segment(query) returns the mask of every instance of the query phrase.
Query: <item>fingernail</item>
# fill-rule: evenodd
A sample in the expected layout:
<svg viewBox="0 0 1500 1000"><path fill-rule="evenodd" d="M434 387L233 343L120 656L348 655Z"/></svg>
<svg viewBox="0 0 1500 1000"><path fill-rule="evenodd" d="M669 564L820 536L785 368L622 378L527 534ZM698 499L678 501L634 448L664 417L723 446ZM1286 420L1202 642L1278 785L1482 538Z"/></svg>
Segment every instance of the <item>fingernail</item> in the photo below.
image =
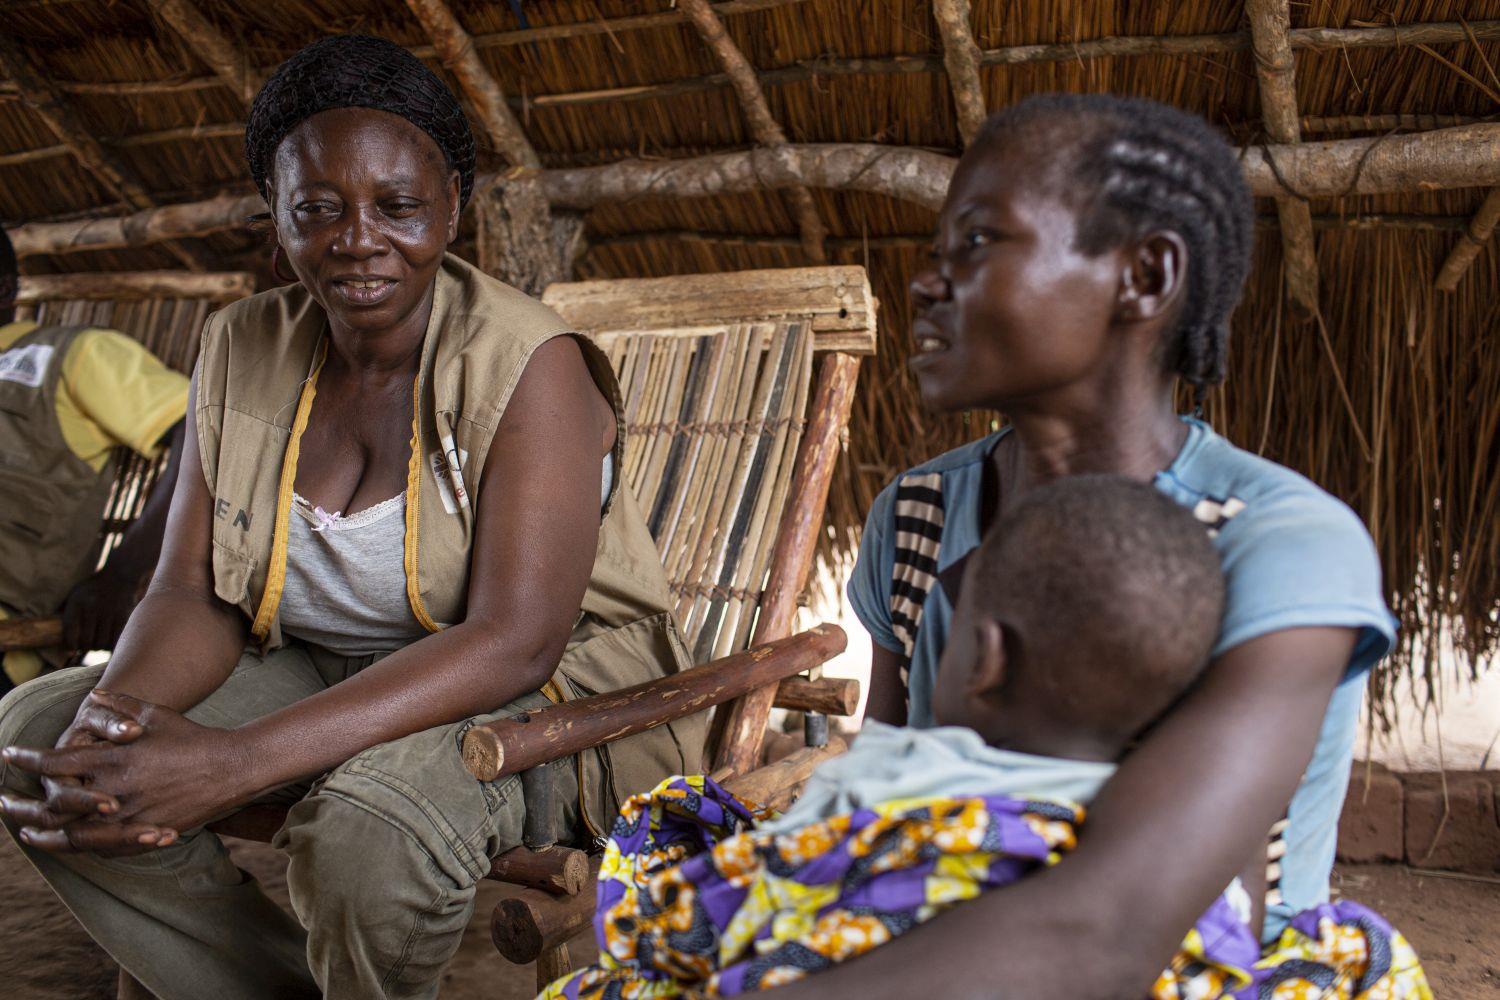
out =
<svg viewBox="0 0 1500 1000"><path fill-rule="evenodd" d="M28 844L33 844L33 836L29 829L30 828L23 828L20 832L20 836L23 841Z"/></svg>
<svg viewBox="0 0 1500 1000"><path fill-rule="evenodd" d="M13 759L15 755L15 747L7 747L0 751L0 757L7 761Z"/></svg>
<svg viewBox="0 0 1500 1000"><path fill-rule="evenodd" d="M116 804L112 802L99 802L97 808L100 813L113 813L117 808Z"/></svg>
<svg viewBox="0 0 1500 1000"><path fill-rule="evenodd" d="M154 831L142 833L138 837L138 842L144 844L154 843L158 839L158 834Z"/></svg>

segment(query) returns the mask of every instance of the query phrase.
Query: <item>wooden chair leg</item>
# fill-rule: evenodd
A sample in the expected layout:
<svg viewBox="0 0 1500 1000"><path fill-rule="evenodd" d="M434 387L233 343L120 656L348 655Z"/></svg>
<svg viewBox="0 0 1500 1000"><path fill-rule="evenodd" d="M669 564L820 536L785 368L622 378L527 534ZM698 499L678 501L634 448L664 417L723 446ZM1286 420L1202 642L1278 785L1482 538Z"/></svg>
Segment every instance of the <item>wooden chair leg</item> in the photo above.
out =
<svg viewBox="0 0 1500 1000"><path fill-rule="evenodd" d="M565 942L543 951L537 960L537 988L539 992L556 980L572 971L569 953Z"/></svg>

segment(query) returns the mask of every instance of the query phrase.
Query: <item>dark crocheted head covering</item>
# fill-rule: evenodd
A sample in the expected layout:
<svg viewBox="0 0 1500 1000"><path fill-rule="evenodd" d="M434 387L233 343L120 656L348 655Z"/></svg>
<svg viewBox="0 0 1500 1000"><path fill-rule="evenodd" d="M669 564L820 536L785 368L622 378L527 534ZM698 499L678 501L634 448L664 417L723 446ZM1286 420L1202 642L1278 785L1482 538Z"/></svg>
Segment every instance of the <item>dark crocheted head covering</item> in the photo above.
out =
<svg viewBox="0 0 1500 1000"><path fill-rule="evenodd" d="M454 93L415 56L390 40L364 35L336 35L313 42L282 63L264 84L252 105L245 135L245 153L252 177L263 196L268 196L268 181L279 142L296 126L313 115L329 109L352 107L373 108L403 117L430 135L444 154L448 167L459 172L461 205L466 204L474 183L475 143L467 120Z"/></svg>

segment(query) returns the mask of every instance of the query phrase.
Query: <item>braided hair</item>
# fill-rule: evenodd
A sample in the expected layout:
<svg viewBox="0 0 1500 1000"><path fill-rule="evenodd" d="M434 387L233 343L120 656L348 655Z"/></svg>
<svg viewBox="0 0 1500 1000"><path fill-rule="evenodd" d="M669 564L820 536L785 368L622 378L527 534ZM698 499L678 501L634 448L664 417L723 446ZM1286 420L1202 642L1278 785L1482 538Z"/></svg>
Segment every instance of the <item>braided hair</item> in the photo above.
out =
<svg viewBox="0 0 1500 1000"><path fill-rule="evenodd" d="M365 35L338 35L319 39L294 54L274 71L255 98L248 118L245 136L245 155L252 177L263 197L269 198L269 182L278 144L300 123L321 111L349 107L371 108L400 116L426 132L442 152L448 169L459 172L461 207L472 193L475 164L475 141L460 103L450 89L413 54L389 40Z"/></svg>
<svg viewBox="0 0 1500 1000"><path fill-rule="evenodd" d="M1078 208L1077 250L1093 256L1158 229L1176 232L1187 244L1186 297L1176 325L1165 333L1161 350L1164 367L1192 385L1197 404L1225 377L1231 316L1241 297L1250 266L1254 237L1252 199L1233 148L1201 118L1157 101L1108 95L1047 94L1030 97L988 118L974 145L1012 137L1016 132L1046 129L1049 141L1036 147L1062 150L1067 181L1061 194Z"/></svg>

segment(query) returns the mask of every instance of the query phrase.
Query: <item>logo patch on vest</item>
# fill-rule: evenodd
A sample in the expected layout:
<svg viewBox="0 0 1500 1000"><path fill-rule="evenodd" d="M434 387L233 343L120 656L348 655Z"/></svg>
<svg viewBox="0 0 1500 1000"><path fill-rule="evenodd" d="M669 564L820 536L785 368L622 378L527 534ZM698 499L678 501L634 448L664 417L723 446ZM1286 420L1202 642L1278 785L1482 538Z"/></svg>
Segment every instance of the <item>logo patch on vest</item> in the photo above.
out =
<svg viewBox="0 0 1500 1000"><path fill-rule="evenodd" d="M55 347L50 344L33 344L0 353L0 380L14 382L34 388L40 387L46 375Z"/></svg>
<svg viewBox="0 0 1500 1000"><path fill-rule="evenodd" d="M468 457L468 451L457 448L451 436L443 435L441 439L443 450L429 453L429 466L437 486L439 495L447 513L456 514L461 509L466 511L470 509L470 502L460 469Z"/></svg>

